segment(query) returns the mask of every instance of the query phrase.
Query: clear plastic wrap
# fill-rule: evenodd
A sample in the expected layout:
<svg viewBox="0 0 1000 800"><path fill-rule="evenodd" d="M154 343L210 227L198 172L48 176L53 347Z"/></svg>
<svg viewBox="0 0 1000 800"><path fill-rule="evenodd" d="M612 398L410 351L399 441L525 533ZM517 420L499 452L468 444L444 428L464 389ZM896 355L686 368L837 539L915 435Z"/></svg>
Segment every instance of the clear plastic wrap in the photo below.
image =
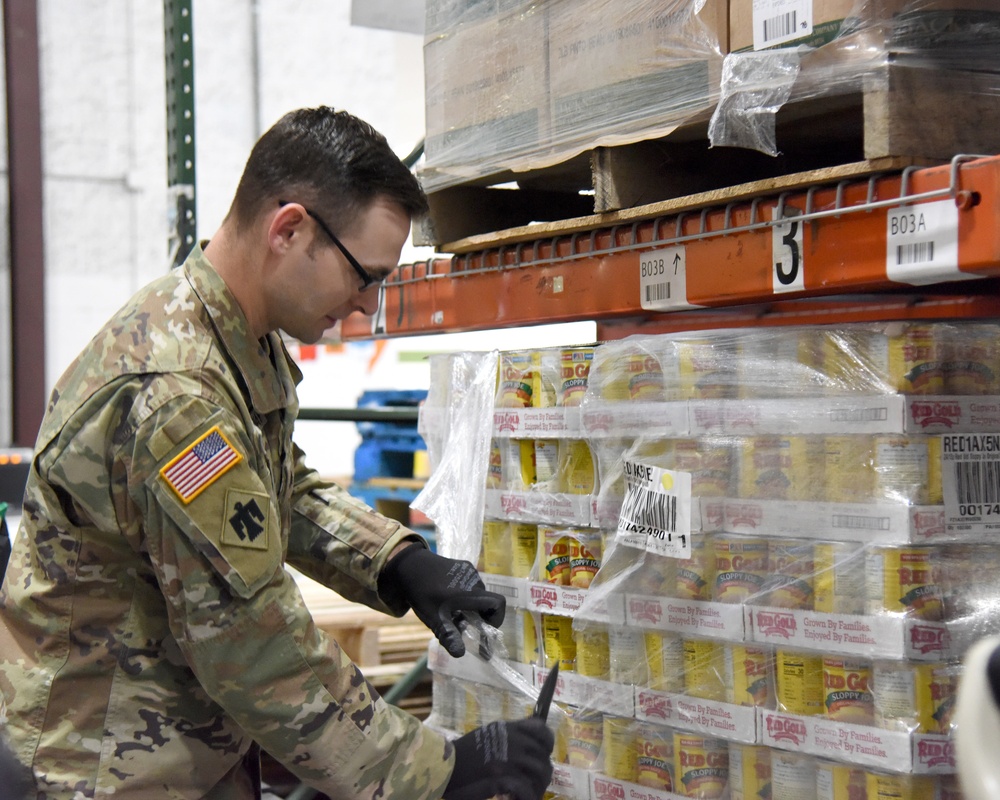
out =
<svg viewBox="0 0 1000 800"><path fill-rule="evenodd" d="M559 725L553 796L584 799L623 797L753 798L769 782L773 797L849 797L862 786L868 797L956 798L952 711L962 655L980 638L1000 631L999 559L991 517L1000 497L1000 324L992 322L905 323L733 330L637 337L580 349L500 353L491 389L492 421L487 423L494 459L481 473L485 490L479 563L487 586L508 596L506 663L539 684L557 661L561 669L555 700L566 713ZM568 442L581 442L592 456L592 488L580 496L568 493L559 458L541 467L538 454Z"/></svg>
<svg viewBox="0 0 1000 800"><path fill-rule="evenodd" d="M709 139L713 145L744 147L778 155L774 118L785 103L834 98L853 93L893 92L893 87L916 86L927 93L925 101L941 93L991 97L1000 91L1000 9L987 0L779 0L762 4L758 0L732 0L730 7L730 51L725 59L719 101L709 126ZM909 75L902 84L895 83L892 72ZM897 153L943 157L941 153ZM916 115L909 115L914 126L923 121ZM915 98L903 95L902 103L911 104ZM927 122L934 118L930 108Z"/></svg>
<svg viewBox="0 0 1000 800"><path fill-rule="evenodd" d="M562 162L592 147L660 137L693 118L706 119L717 99L727 20L725 0L548 0L544 2L502 0L436 0L428 3L424 50L426 97L426 162L420 178L429 191L502 173L521 172Z"/></svg>

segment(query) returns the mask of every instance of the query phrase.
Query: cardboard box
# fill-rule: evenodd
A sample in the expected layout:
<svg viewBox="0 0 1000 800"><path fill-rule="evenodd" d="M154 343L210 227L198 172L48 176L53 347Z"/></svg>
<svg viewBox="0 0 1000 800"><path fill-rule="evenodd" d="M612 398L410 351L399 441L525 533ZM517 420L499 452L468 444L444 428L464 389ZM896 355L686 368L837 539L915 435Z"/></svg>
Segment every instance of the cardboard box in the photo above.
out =
<svg viewBox="0 0 1000 800"><path fill-rule="evenodd" d="M545 128L546 108L545 60L545 10L538 4L505 2L499 7L475 3L463 13L442 14L439 8L428 8L429 19L437 26L452 23L425 36L424 52L426 101L426 157L428 166L456 166L467 169L469 175L487 174L491 165L502 166L504 158L536 147Z"/></svg>
<svg viewBox="0 0 1000 800"><path fill-rule="evenodd" d="M707 0L699 11L695 0L631 0L624 2L609 0L555 0L548 4L550 97L554 147L559 148L575 141L606 144L661 135L697 114L709 111L717 100L722 58L728 39L726 0Z"/></svg>

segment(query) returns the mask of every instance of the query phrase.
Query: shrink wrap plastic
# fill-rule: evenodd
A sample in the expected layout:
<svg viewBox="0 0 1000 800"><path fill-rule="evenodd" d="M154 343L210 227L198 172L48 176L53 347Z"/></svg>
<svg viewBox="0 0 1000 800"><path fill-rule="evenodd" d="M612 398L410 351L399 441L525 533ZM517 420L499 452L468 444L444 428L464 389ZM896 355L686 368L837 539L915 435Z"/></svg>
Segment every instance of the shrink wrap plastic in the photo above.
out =
<svg viewBox="0 0 1000 800"><path fill-rule="evenodd" d="M756 780L770 776L775 796L840 797L830 787L862 786L904 797L955 797L951 712L963 653L982 636L1000 632L1000 561L991 517L1000 499L1000 325L990 322L900 323L734 330L630 338L586 348L502 353L474 375L478 390L491 395L476 447L488 464L461 472L451 497L467 497L472 479L485 487L481 518L467 528L486 585L508 595L508 616L501 633L505 663L539 684L553 663L560 664L556 796L593 798L644 787L665 797L752 797ZM561 459L540 468L538 442L587 447L593 472L589 494L572 495ZM454 414L446 418L447 445L469 448ZM469 681L440 663L453 693ZM654 484L640 486L635 476L653 475Z"/></svg>
<svg viewBox="0 0 1000 800"><path fill-rule="evenodd" d="M774 118L785 103L876 90L886 82L886 68L914 70L916 83L942 80L942 69L958 93L997 95L1000 90L1000 9L987 0L817 0L810 3L790 2L757 3L752 0L732 0L729 10L734 21L739 11L746 24L734 28L723 68L720 97L708 129L711 145L736 146L778 155Z"/></svg>

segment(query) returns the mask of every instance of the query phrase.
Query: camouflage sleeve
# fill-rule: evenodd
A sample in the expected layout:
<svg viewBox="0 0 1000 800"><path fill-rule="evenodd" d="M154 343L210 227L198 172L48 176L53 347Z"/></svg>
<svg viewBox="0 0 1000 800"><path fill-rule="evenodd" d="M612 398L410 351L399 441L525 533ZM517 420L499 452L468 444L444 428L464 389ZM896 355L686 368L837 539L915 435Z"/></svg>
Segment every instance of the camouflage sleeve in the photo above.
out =
<svg viewBox="0 0 1000 800"><path fill-rule="evenodd" d="M353 601L400 617L409 607L379 597L376 588L377 579L394 547L404 539L414 539L427 544L423 538L397 521L389 519L372 510L341 487L324 480L305 464L303 451L295 446L293 511L287 561L302 573Z"/></svg>
<svg viewBox="0 0 1000 800"><path fill-rule="evenodd" d="M260 746L308 784L333 797L377 798L387 796L428 799L440 797L453 768L453 747L413 717L383 701L338 646L316 628L281 560L284 546L276 500L258 476L249 439L233 416L197 398L170 403L144 421L124 449L129 495L142 517L148 554L165 600L170 630L201 686Z"/></svg>

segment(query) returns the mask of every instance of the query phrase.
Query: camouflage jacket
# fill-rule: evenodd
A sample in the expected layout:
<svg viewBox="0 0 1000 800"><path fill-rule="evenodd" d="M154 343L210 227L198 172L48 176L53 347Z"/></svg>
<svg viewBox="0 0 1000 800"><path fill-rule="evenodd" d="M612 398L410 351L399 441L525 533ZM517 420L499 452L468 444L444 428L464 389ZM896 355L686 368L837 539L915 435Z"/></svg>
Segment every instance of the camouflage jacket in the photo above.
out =
<svg viewBox="0 0 1000 800"><path fill-rule="evenodd" d="M240 307L198 247L184 265L139 292L96 336L56 385L39 434L21 521L0 599L0 722L19 759L34 770L40 798L253 798L255 742L309 784L334 798L439 798L453 768L453 748L413 717L384 702L337 645L317 630L284 564L288 563L352 600L395 614L377 595L376 579L393 547L413 532L375 513L308 469L292 439L300 374L275 333L253 340Z"/></svg>

